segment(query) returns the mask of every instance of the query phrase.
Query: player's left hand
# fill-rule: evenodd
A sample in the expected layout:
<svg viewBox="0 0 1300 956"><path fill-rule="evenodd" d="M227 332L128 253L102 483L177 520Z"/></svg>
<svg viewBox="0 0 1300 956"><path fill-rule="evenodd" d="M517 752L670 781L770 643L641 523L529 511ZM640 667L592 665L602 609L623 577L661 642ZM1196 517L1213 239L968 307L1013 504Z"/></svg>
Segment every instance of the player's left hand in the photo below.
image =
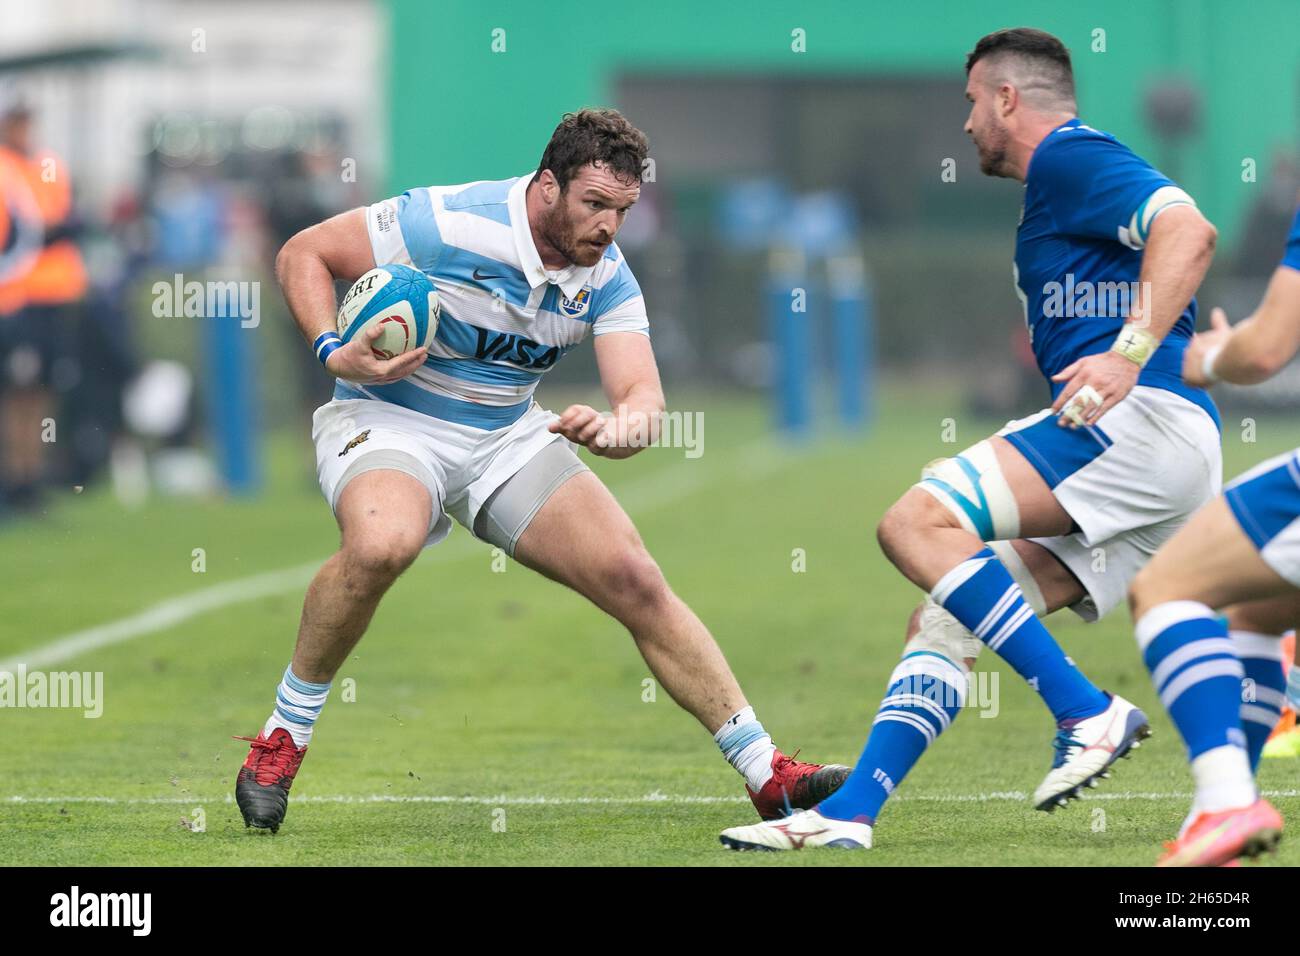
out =
<svg viewBox="0 0 1300 956"><path fill-rule="evenodd" d="M585 447L593 454L604 457L616 457L610 453L616 452L616 437L611 430L612 416L601 413L587 405L575 404L568 407L559 418L548 426L549 432L561 434L568 440Z"/></svg>
<svg viewBox="0 0 1300 956"><path fill-rule="evenodd" d="M1194 335L1184 354L1183 375L1185 382L1190 385L1207 388L1212 384L1204 376L1204 363L1206 355L1213 348L1222 348L1232 335L1232 328L1223 309L1216 306L1210 313L1210 328Z"/></svg>
<svg viewBox="0 0 1300 956"><path fill-rule="evenodd" d="M1141 369L1136 363L1113 351L1086 356L1073 363L1051 378L1054 382L1067 382L1051 408L1058 416L1058 425L1075 428L1080 424L1088 426L1095 424L1102 416L1127 396L1137 381ZM1084 386L1090 386L1101 399L1100 404L1092 403L1080 409L1080 422L1070 421L1062 412L1068 404Z"/></svg>

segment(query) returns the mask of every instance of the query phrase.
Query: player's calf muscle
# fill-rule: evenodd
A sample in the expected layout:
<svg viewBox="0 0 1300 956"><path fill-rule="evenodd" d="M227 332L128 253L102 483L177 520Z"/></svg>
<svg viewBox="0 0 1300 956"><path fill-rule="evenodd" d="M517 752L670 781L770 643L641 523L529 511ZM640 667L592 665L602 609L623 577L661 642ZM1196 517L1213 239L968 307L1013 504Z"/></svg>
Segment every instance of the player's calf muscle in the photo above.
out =
<svg viewBox="0 0 1300 956"><path fill-rule="evenodd" d="M1046 548L1034 542L1025 540L1017 540L1007 543L1019 558L1032 581L1039 588L1046 614L1051 614L1075 604L1085 596L1084 588L1077 578ZM919 632L926 603L922 601L910 615L905 631L904 646ZM1001 544L995 543L991 545L1005 565L1007 560L1004 552L999 550ZM1024 588L1027 583L1009 565L1013 578Z"/></svg>
<svg viewBox="0 0 1300 956"><path fill-rule="evenodd" d="M920 631L922 613L925 607L925 602L921 601L916 607L910 615L905 629L904 638L904 647Z"/></svg>
<svg viewBox="0 0 1300 956"><path fill-rule="evenodd" d="M1231 630L1241 630L1263 634L1280 635L1300 624L1300 593L1292 593L1283 596L1240 603L1224 609Z"/></svg>
<svg viewBox="0 0 1300 956"><path fill-rule="evenodd" d="M304 603L292 664L295 675L304 680L319 683L330 681L363 634L384 591L384 587L374 587L362 592L349 589L341 553L332 557L318 573L309 588Z"/></svg>

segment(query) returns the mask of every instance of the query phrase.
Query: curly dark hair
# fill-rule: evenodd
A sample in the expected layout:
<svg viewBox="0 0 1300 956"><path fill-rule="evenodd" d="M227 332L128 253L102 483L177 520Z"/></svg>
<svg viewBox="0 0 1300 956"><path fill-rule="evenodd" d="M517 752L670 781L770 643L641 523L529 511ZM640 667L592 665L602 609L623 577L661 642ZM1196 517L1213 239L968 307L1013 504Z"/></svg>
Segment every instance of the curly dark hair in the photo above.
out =
<svg viewBox="0 0 1300 956"><path fill-rule="evenodd" d="M566 114L554 131L541 159L537 172L550 169L563 191L579 169L588 164L596 163L607 167L620 179L631 181L640 179L648 150L648 138L617 110L586 108Z"/></svg>

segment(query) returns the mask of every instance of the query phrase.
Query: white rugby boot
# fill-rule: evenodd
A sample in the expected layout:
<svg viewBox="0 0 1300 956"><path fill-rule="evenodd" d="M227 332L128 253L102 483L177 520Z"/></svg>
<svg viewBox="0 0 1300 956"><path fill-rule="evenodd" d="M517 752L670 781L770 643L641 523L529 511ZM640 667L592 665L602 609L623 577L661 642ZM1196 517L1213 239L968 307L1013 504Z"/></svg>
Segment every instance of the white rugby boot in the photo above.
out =
<svg viewBox="0 0 1300 956"><path fill-rule="evenodd" d="M815 810L804 810L778 820L771 820L756 824L725 829L719 837L724 846L734 850L757 850L772 851L827 847L842 849L870 849L872 840L872 827L866 824L825 818Z"/></svg>
<svg viewBox="0 0 1300 956"><path fill-rule="evenodd" d="M1109 776L1108 768L1119 758L1130 756L1151 733L1147 718L1139 708L1122 698L1107 692L1110 702L1109 706L1099 714L1063 725L1059 729L1053 744L1055 752L1052 768L1032 797L1035 808L1049 812L1080 796L1083 788L1097 786L1098 780Z"/></svg>

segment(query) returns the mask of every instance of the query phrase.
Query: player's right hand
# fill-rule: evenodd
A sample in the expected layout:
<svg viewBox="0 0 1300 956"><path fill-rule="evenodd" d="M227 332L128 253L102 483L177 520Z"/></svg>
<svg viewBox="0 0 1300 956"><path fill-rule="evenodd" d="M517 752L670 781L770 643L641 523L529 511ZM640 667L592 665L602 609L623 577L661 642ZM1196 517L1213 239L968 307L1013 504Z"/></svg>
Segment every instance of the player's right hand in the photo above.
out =
<svg viewBox="0 0 1300 956"><path fill-rule="evenodd" d="M1066 382L1052 406L1053 412L1059 416L1058 426L1073 428L1092 426L1113 407L1125 398L1137 382L1141 366L1113 350L1083 357L1051 377L1052 382ZM1077 395L1079 399L1070 413L1065 412Z"/></svg>
<svg viewBox="0 0 1300 956"><path fill-rule="evenodd" d="M326 360L326 370L336 377L360 384L389 384L408 376L423 364L428 354L427 348L421 347L390 359L379 358L371 349L371 345L382 333L382 329L377 323L359 337L334 350Z"/></svg>
<svg viewBox="0 0 1300 956"><path fill-rule="evenodd" d="M1204 363L1206 354L1212 349L1221 348L1232 335L1232 330L1224 310L1216 306L1211 312L1210 318L1211 326L1208 330L1195 334L1184 353L1183 370L1184 381L1190 385L1204 388L1211 384L1204 375Z"/></svg>

